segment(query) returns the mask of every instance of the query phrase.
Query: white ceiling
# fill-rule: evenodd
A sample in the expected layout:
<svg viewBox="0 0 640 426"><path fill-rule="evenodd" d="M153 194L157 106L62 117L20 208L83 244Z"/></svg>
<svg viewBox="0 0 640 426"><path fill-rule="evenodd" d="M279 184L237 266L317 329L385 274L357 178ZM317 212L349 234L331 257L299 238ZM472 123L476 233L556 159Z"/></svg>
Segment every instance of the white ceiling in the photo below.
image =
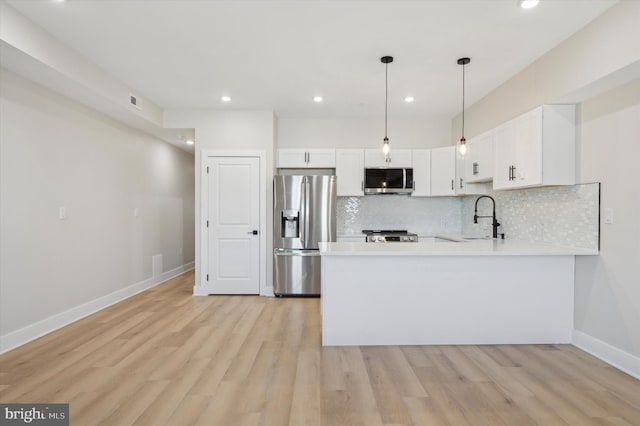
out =
<svg viewBox="0 0 640 426"><path fill-rule="evenodd" d="M412 1L300 0L279 1L147 0L70 0L62 4L49 0L21 1L13 0L9 4L57 38L164 108L273 109L279 117L362 117L381 116L384 111L384 65L379 61L382 55L393 55L395 60L389 67L389 116L447 120L461 111L461 67L455 63L458 57L469 56L473 60L467 67L467 105L479 99L617 2L613 0L542 0L537 8L530 10L519 9L516 0L416 0ZM224 105L219 98L223 93L232 96L232 102ZM413 95L417 100L411 105L402 101L405 95ZM321 105L312 102L313 95L322 95L325 100Z"/></svg>

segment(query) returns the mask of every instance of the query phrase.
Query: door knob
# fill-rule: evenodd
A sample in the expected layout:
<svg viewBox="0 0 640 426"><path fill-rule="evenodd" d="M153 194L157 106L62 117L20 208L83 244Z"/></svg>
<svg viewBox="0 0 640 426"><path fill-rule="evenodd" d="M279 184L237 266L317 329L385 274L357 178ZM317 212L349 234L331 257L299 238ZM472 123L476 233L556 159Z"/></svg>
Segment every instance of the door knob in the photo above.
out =
<svg viewBox="0 0 640 426"><path fill-rule="evenodd" d="M259 234L259 231L258 230L255 230L247 232L248 234L257 235Z"/></svg>

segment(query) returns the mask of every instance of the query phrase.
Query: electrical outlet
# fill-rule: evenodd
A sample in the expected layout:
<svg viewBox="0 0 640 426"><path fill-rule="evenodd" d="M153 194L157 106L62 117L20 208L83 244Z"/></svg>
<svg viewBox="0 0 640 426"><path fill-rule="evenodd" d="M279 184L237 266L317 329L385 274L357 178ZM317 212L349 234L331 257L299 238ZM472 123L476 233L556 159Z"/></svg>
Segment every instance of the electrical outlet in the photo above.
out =
<svg viewBox="0 0 640 426"><path fill-rule="evenodd" d="M136 206L133 210L133 215L135 218L139 217L139 210Z"/></svg>
<svg viewBox="0 0 640 426"><path fill-rule="evenodd" d="M442 218L440 222L440 227L442 230L446 230L448 225L447 220L446 218Z"/></svg>
<svg viewBox="0 0 640 426"><path fill-rule="evenodd" d="M62 220L66 220L67 218L67 214L66 207L62 206L63 207L59 207L59 219Z"/></svg>

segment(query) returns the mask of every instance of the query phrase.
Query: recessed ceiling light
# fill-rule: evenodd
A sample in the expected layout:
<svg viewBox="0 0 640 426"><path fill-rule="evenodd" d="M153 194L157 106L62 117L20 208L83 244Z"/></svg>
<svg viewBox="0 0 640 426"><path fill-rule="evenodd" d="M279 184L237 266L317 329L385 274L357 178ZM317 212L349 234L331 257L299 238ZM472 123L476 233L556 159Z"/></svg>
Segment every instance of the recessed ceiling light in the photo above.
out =
<svg viewBox="0 0 640 426"><path fill-rule="evenodd" d="M315 96L313 99L314 102L319 103L323 101L323 97L321 96Z"/></svg>
<svg viewBox="0 0 640 426"><path fill-rule="evenodd" d="M226 96L221 96L221 101L226 102L230 102L231 100L231 98L230 97L225 95Z"/></svg>
<svg viewBox="0 0 640 426"><path fill-rule="evenodd" d="M66 0L53 0L54 3L62 3L66 2Z"/></svg>
<svg viewBox="0 0 640 426"><path fill-rule="evenodd" d="M187 139L186 142L187 145L194 145L194 141L191 139Z"/></svg>
<svg viewBox="0 0 640 426"><path fill-rule="evenodd" d="M407 96L404 98L405 102L410 103L415 101L413 100L415 100L413 96Z"/></svg>
<svg viewBox="0 0 640 426"><path fill-rule="evenodd" d="M519 2L519 6L524 9L529 9L534 7L538 5L539 1L540 0L520 0Z"/></svg>

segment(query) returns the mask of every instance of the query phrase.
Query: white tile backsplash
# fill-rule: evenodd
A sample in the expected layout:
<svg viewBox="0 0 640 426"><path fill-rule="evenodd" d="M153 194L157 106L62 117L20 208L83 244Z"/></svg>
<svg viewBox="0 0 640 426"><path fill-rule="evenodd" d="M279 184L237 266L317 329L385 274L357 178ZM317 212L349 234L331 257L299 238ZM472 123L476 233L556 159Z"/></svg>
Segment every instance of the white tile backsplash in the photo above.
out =
<svg viewBox="0 0 640 426"><path fill-rule="evenodd" d="M550 243L585 248L597 249L599 245L599 212L600 184L595 183L571 186L488 192L496 200L497 217L502 226L497 231L506 234L506 238ZM342 235L359 235L363 229L405 229L423 236L448 233L453 234L459 233L471 235L491 235L491 218L480 218L478 224L473 224L474 204L478 196L429 198L416 198L404 195L373 195L361 197L337 197L337 234ZM491 215L491 201L483 198L478 205L479 215Z"/></svg>
<svg viewBox="0 0 640 426"><path fill-rule="evenodd" d="M461 200L453 197L433 198L420 198L403 195L371 195L362 197L337 197L337 234L342 235L360 234L363 229L405 229L420 235L432 235L440 233L447 233L460 232L461 226Z"/></svg>
<svg viewBox="0 0 640 426"><path fill-rule="evenodd" d="M505 233L507 238L549 243L594 249L598 249L599 241L599 211L600 185L595 183L562 187L537 188L508 191L496 191L489 193L496 201L497 220L502 226L498 229L498 233ZM478 224L473 223L475 196L467 196L462 201L462 233L473 235L491 235L491 218L478 218ZM491 215L492 202L483 198L478 205L478 215Z"/></svg>

